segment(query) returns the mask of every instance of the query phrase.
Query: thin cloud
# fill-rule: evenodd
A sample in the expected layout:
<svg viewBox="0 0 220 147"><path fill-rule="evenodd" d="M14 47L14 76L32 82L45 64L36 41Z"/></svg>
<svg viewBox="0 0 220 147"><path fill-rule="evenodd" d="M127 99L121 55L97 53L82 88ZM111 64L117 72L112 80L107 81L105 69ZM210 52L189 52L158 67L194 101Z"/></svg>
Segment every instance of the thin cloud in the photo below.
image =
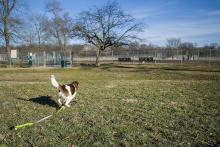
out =
<svg viewBox="0 0 220 147"><path fill-rule="evenodd" d="M190 39L194 40L204 38L204 40L207 39L207 41L212 40L219 37L220 28L219 27L219 23L214 21L209 20L197 20L197 22L193 22L190 20L186 21L175 21L165 22L161 25L162 24L152 24L148 25L151 26L142 33L140 35L150 42L153 43L158 43L163 45L165 44L167 39L170 38L181 38L186 39L184 40Z"/></svg>
<svg viewBox="0 0 220 147"><path fill-rule="evenodd" d="M220 10L215 10L217 11L212 11L208 12L208 15L216 16L220 16Z"/></svg>
<svg viewBox="0 0 220 147"><path fill-rule="evenodd" d="M142 8L144 9L140 9L134 10L130 12L133 17L137 19L144 19L148 17L152 17L152 16L156 15L156 13L160 10L157 8Z"/></svg>
<svg viewBox="0 0 220 147"><path fill-rule="evenodd" d="M154 7L153 5L142 8L139 8L127 11L135 18L138 19L142 19L151 18L159 15L164 13L166 10L166 8L171 7L169 6L174 5L178 3L178 0L172 0L164 2L165 1L163 1L159 3L155 3Z"/></svg>

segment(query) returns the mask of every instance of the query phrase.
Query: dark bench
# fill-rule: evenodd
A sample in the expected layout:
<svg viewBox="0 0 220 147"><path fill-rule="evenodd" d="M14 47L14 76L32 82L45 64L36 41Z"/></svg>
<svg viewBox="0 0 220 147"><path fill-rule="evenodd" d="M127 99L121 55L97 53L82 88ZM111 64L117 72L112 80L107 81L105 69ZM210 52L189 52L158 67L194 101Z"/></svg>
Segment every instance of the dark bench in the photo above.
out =
<svg viewBox="0 0 220 147"><path fill-rule="evenodd" d="M131 62L131 58L129 57L124 57L122 58L118 58L118 61L121 62Z"/></svg>
<svg viewBox="0 0 220 147"><path fill-rule="evenodd" d="M139 57L139 61L141 62L145 61L143 62L153 62L153 57Z"/></svg>

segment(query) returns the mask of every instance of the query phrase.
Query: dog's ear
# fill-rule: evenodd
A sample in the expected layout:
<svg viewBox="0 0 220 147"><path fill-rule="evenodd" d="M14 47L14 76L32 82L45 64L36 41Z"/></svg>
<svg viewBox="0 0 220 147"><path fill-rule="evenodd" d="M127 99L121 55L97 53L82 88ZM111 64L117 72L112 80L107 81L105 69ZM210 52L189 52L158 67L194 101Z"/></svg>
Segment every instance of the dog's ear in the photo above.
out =
<svg viewBox="0 0 220 147"><path fill-rule="evenodd" d="M79 89L79 82L77 81L75 81L71 83L77 88L75 89Z"/></svg>

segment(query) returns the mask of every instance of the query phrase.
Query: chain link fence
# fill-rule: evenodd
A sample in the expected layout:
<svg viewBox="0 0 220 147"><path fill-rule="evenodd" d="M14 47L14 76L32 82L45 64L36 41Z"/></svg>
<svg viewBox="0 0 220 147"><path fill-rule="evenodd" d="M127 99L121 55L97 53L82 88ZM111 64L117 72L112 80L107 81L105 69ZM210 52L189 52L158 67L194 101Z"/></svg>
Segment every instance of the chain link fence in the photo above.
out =
<svg viewBox="0 0 220 147"><path fill-rule="evenodd" d="M159 63L185 63L183 62L192 63L210 63L208 64L220 63L220 49L211 49L197 48L189 50L183 49L160 48L146 49L142 49L122 48L124 49L117 48L113 48L102 52L100 60L101 63L118 63L122 64L124 63L128 64ZM21 65L26 64L27 66L40 67L69 67L80 64L94 64L96 60L96 50L88 50L83 49L79 52L77 52L73 49L65 51L62 55L63 55L63 60L62 60L60 51L52 51L48 50L37 52L31 51L33 52L18 52L17 58L12 60L14 65ZM0 63L7 62L7 54L0 54Z"/></svg>

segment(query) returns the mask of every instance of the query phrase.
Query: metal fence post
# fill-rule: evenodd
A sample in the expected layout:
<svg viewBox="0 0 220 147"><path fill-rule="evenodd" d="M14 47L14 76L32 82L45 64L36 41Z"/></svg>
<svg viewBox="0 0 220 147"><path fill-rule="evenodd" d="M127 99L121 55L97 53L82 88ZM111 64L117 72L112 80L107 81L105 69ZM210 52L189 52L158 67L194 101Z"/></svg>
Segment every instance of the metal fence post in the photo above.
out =
<svg viewBox="0 0 220 147"><path fill-rule="evenodd" d="M44 67L46 67L46 51L43 52L44 62Z"/></svg>

